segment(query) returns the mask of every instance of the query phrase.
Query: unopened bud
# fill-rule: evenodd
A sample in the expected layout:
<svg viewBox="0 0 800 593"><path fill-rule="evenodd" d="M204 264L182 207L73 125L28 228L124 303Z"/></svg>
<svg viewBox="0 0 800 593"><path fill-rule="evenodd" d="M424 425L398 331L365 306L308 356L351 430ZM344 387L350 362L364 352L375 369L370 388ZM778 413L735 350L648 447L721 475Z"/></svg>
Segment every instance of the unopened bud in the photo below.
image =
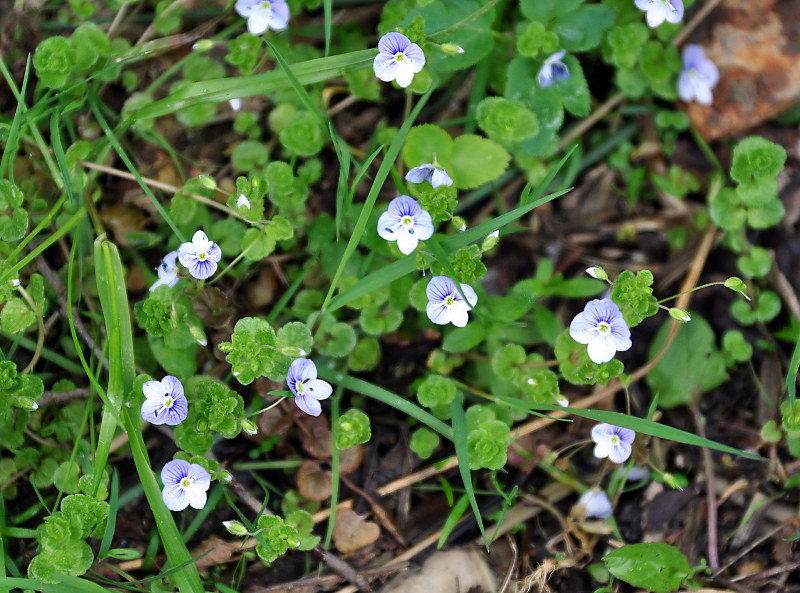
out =
<svg viewBox="0 0 800 593"><path fill-rule="evenodd" d="M602 267L594 266L586 269L585 272L592 277L603 281L607 281L608 277L607 273Z"/></svg>
<svg viewBox="0 0 800 593"><path fill-rule="evenodd" d="M560 395L556 396L555 400L557 404L563 407L569 407L569 400L563 395Z"/></svg>
<svg viewBox="0 0 800 593"><path fill-rule="evenodd" d="M462 217L458 216L454 216L451 220L451 222L456 229L463 232L466 228L466 221Z"/></svg>
<svg viewBox="0 0 800 593"><path fill-rule="evenodd" d="M204 332L201 327L191 325L189 328L190 333L194 340L199 344L204 347L207 345L207 340L206 336Z"/></svg>
<svg viewBox="0 0 800 593"><path fill-rule="evenodd" d="M454 43L445 43L440 46L443 52L448 55L459 55L464 53L464 49L460 46Z"/></svg>
<svg viewBox="0 0 800 593"><path fill-rule="evenodd" d="M287 346L280 349L280 351L282 354L291 358L301 358L307 355L307 352L302 349L298 347L292 346Z"/></svg>
<svg viewBox="0 0 800 593"><path fill-rule="evenodd" d="M33 399L24 396L18 398L17 402L17 406L21 408L29 411L33 411L37 410L39 406Z"/></svg>
<svg viewBox="0 0 800 593"><path fill-rule="evenodd" d="M251 421L244 418L241 422L242 430L250 435L256 435L258 432L257 426Z"/></svg>
<svg viewBox="0 0 800 593"><path fill-rule="evenodd" d="M738 277L730 277L724 282L724 286L743 295L748 301L752 299L748 296L745 292L747 288L746 284Z"/></svg>
<svg viewBox="0 0 800 593"><path fill-rule="evenodd" d="M251 207L251 203L250 202L244 194L240 194L237 201L237 208L241 209L241 208L245 207L248 211Z"/></svg>
<svg viewBox="0 0 800 593"><path fill-rule="evenodd" d="M688 322L692 320L688 312L682 309L676 308L670 308L669 311L670 316L675 319L682 322Z"/></svg>
<svg viewBox="0 0 800 593"><path fill-rule="evenodd" d="M199 52L205 52L209 50L214 47L214 42L210 40L204 39L195 43L192 47L193 50Z"/></svg>
<svg viewBox="0 0 800 593"><path fill-rule="evenodd" d="M674 489L678 489L682 490L676 478L670 473L665 472L662 476L666 484L670 487Z"/></svg>
<svg viewBox="0 0 800 593"><path fill-rule="evenodd" d="M226 470L220 470L217 474L217 479L222 483L227 484L232 482L233 478L232 474Z"/></svg>
<svg viewBox="0 0 800 593"><path fill-rule="evenodd" d="M230 534L237 536L245 536L249 534L246 528L241 522L234 520L228 521L222 521L223 526L227 529Z"/></svg>
<svg viewBox="0 0 800 593"><path fill-rule="evenodd" d="M488 235L484 240L482 246L482 250L485 251L491 250L493 248L498 244L499 240L499 230L496 230Z"/></svg>
<svg viewBox="0 0 800 593"><path fill-rule="evenodd" d="M199 177L200 183L206 188L212 190L216 189L217 184L213 177L207 174L200 174Z"/></svg>

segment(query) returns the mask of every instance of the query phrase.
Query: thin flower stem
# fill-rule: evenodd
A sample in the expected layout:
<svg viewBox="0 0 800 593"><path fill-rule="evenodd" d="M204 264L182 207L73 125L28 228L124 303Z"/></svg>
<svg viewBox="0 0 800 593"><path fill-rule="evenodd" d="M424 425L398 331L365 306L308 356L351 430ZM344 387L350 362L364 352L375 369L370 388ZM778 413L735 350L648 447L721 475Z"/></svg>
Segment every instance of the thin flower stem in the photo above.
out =
<svg viewBox="0 0 800 593"><path fill-rule="evenodd" d="M38 335L36 347L32 358L30 362L22 372L24 374L30 373L41 356L44 345L44 337L45 333L44 326L44 322L39 308L24 288L20 285L16 287L16 288L35 314L38 328Z"/></svg>
<svg viewBox="0 0 800 593"><path fill-rule="evenodd" d="M270 410L278 405L284 400L288 397L284 396L279 399L273 403L266 407L262 409L247 415L249 417L260 415L260 414Z"/></svg>
<svg viewBox="0 0 800 593"><path fill-rule="evenodd" d="M664 302L677 298L683 295L687 294L706 288L717 285L724 285L724 282L719 281L715 282L712 282L681 292L677 294L657 301L659 305Z"/></svg>

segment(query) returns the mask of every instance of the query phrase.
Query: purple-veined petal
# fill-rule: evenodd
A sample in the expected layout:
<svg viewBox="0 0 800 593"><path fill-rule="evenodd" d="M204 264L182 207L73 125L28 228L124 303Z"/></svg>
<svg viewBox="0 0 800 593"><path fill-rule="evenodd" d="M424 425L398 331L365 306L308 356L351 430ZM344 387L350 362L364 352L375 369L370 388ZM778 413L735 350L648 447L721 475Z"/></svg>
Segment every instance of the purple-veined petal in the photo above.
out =
<svg viewBox="0 0 800 593"><path fill-rule="evenodd" d="M378 47L379 51L393 56L397 53L404 53L411 43L409 39L406 36L396 32L391 32L381 37L378 43Z"/></svg>
<svg viewBox="0 0 800 593"><path fill-rule="evenodd" d="M423 164L413 168L406 174L405 179L413 183L421 183L427 179L429 180L435 168L432 164Z"/></svg>
<svg viewBox="0 0 800 593"><path fill-rule="evenodd" d="M297 359L291 364L287 374L287 383L290 389L295 395L299 397L296 385L299 381L301 383L310 380L316 379L317 375L316 367L312 360L304 359Z"/></svg>
<svg viewBox="0 0 800 593"><path fill-rule="evenodd" d="M376 77L385 82L390 82L396 78L398 65L397 64L392 57L388 57L381 53L376 56L373 63L373 69Z"/></svg>
<svg viewBox="0 0 800 593"><path fill-rule="evenodd" d="M162 379L161 383L167 394L172 396L173 398L184 395L184 389L182 383L175 377L171 375L167 375Z"/></svg>
<svg viewBox="0 0 800 593"><path fill-rule="evenodd" d="M189 503L186 492L184 489L179 486L172 486L168 487L166 485L162 493L162 499L169 510L174 511L180 511L185 510Z"/></svg>
<svg viewBox="0 0 800 593"><path fill-rule="evenodd" d="M614 427L615 434L619 437L621 441L630 444L634 442L635 436L635 431L627 428L619 427Z"/></svg>
<svg viewBox="0 0 800 593"><path fill-rule="evenodd" d="M155 425L159 425L164 423L165 419L164 417L160 417L157 413L162 407L162 402L154 398L152 399L147 399L143 404L141 410L141 415L144 420Z"/></svg>
<svg viewBox="0 0 800 593"><path fill-rule="evenodd" d="M635 4L637 8L643 11L645 11L649 10L649 7L653 4L654 0L635 0Z"/></svg>
<svg viewBox="0 0 800 593"><path fill-rule="evenodd" d="M537 82L541 88L546 88L552 85L553 81L553 77L552 68L549 64L545 64L539 71L537 75Z"/></svg>
<svg viewBox="0 0 800 593"><path fill-rule="evenodd" d="M581 344L588 344L594 337L597 333L597 322L588 318L584 311L574 317L570 325L569 333L573 340Z"/></svg>
<svg viewBox="0 0 800 593"><path fill-rule="evenodd" d="M187 266L191 275L195 278L203 280L212 276L216 270L218 266L217 262L210 259L204 260L195 260L189 263Z"/></svg>
<svg viewBox="0 0 800 593"><path fill-rule="evenodd" d="M409 196L401 195L391 201L388 207L388 211L399 219L406 216L416 217L422 210L417 201Z"/></svg>
<svg viewBox="0 0 800 593"><path fill-rule="evenodd" d="M321 405L317 399L304 395L299 395L295 398L295 402L302 411L312 416L319 416L322 410Z"/></svg>
<svg viewBox="0 0 800 593"><path fill-rule="evenodd" d="M188 414L188 403L186 399L182 394L174 399L172 406L168 409L164 415L164 422L170 426L175 426L179 424L184 420L185 420Z"/></svg>
<svg viewBox="0 0 800 593"><path fill-rule="evenodd" d="M237 0L235 6L235 10L241 17L248 18L253 10L260 2L260 0Z"/></svg>
<svg viewBox="0 0 800 593"><path fill-rule="evenodd" d="M675 24L679 23L682 19L684 14L684 8L682 0L669 0L668 6L666 8L666 21L670 23Z"/></svg>
<svg viewBox="0 0 800 593"><path fill-rule="evenodd" d="M430 177L430 182L433 188L437 188L441 186L452 186L453 182L452 178L448 174L445 169L439 168L434 168Z"/></svg>
<svg viewBox="0 0 800 593"><path fill-rule="evenodd" d="M411 60L413 70L414 74L420 72L424 67L426 60L424 53L420 46L414 43L411 43L404 52L406 58Z"/></svg>
<svg viewBox="0 0 800 593"><path fill-rule="evenodd" d="M426 307L426 313L431 322L440 325L445 325L451 322L451 309L441 302L436 302L430 301Z"/></svg>
<svg viewBox="0 0 800 593"><path fill-rule="evenodd" d="M399 219L388 211L380 216L377 226L377 233L382 238L389 241L394 241L398 239L398 233L402 226L399 221Z"/></svg>
<svg viewBox="0 0 800 593"><path fill-rule="evenodd" d="M199 251L193 243L188 242L181 244L178 250L178 259L183 266L188 268L197 258Z"/></svg>
<svg viewBox="0 0 800 593"><path fill-rule="evenodd" d="M570 78L570 74L568 69L566 65L562 62L557 62L552 65L552 75L555 80L566 80Z"/></svg>
<svg viewBox="0 0 800 593"><path fill-rule="evenodd" d="M221 249L218 244L212 242L210 247L206 252L208 257L216 262L218 262L221 258Z"/></svg>
<svg viewBox="0 0 800 593"><path fill-rule="evenodd" d="M615 463L622 463L628 459L631 453L631 445L624 442L619 442L610 446L608 456L611 461Z"/></svg>
<svg viewBox="0 0 800 593"><path fill-rule="evenodd" d="M433 276L426 287L426 295L429 301L436 302L440 302L456 291L455 283L449 277L443 276Z"/></svg>

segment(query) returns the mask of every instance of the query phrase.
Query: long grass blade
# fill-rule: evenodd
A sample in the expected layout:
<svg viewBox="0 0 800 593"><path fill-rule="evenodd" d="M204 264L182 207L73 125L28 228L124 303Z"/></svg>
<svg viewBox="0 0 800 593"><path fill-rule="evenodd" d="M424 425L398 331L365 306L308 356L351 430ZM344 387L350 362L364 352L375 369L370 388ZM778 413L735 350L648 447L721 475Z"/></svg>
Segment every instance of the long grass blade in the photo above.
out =
<svg viewBox="0 0 800 593"><path fill-rule="evenodd" d="M468 456L467 431L465 413L463 407L463 396L458 395L451 403L451 411L453 430L453 440L457 456L459 471L469 502L483 538L485 544L488 548L490 543L487 537L481 514L476 499L470 472Z"/></svg>

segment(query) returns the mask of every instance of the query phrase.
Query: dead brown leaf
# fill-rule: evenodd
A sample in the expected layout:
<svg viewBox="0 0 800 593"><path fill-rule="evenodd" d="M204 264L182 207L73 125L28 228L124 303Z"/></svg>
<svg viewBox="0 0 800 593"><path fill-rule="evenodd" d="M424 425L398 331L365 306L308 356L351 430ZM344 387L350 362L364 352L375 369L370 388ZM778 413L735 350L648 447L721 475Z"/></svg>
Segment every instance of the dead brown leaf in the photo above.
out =
<svg viewBox="0 0 800 593"><path fill-rule="evenodd" d="M357 550L375 542L380 535L380 528L376 523L368 521L350 509L342 509L337 512L336 521L333 533L333 540L336 547L341 553L349 553Z"/></svg>
<svg viewBox="0 0 800 593"><path fill-rule="evenodd" d="M330 498L332 490L332 480L330 471L324 470L318 462L311 460L305 460L297 471L297 480L298 490L303 497L310 500L321 502Z"/></svg>

